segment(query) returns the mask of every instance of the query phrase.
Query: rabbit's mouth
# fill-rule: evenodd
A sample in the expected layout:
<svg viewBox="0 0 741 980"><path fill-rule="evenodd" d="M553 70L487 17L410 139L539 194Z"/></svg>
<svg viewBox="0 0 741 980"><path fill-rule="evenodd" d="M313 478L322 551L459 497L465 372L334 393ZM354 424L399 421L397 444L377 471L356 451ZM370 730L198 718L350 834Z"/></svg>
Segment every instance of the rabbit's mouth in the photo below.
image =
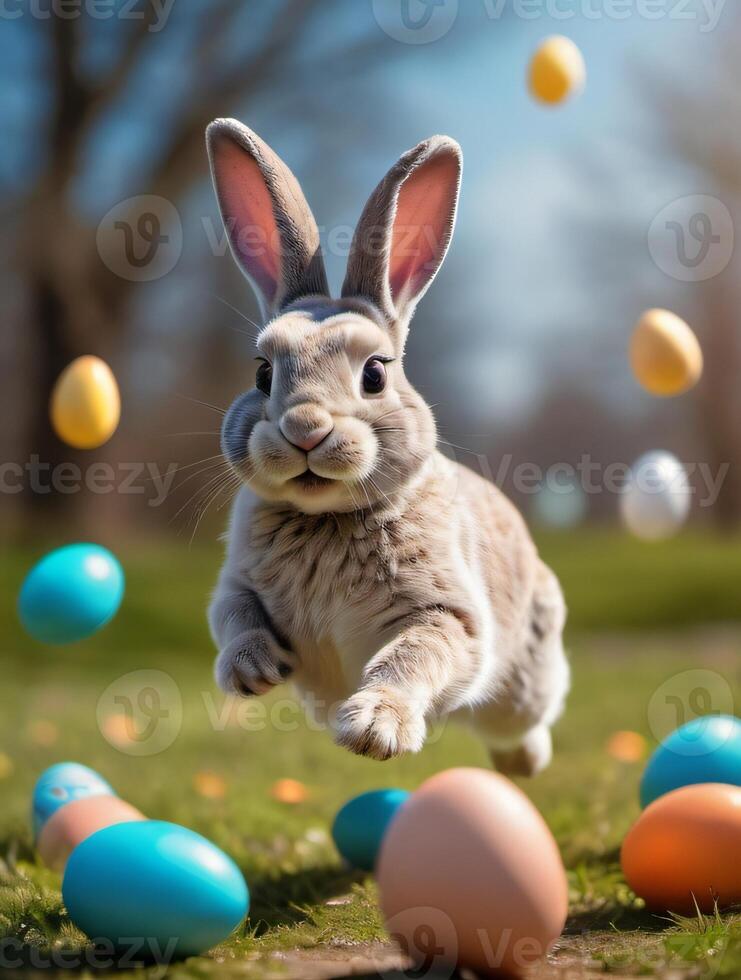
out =
<svg viewBox="0 0 741 980"><path fill-rule="evenodd" d="M296 477L292 478L290 482L298 486L304 491L313 492L325 489L334 484L337 481L317 475L312 470L308 469Z"/></svg>

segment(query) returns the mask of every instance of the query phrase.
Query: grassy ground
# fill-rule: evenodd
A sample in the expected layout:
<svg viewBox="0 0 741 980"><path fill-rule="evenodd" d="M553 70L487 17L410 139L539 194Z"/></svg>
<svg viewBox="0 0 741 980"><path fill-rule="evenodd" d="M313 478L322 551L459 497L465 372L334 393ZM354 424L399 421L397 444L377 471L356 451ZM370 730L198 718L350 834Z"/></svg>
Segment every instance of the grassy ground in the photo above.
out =
<svg viewBox="0 0 741 980"><path fill-rule="evenodd" d="M72 964L85 942L66 917L56 875L43 869L34 856L28 826L28 807L34 780L46 765L70 757L103 772L122 796L152 816L183 823L208 836L235 857L249 882L253 902L248 924L213 954L170 967L169 976L316 977L372 972L372 961L392 967L371 878L343 869L328 836L332 817L345 798L368 788L395 785L412 789L433 772L455 765L487 765L484 751L466 732L446 726L420 756L379 764L354 757L335 747L325 733L310 731L290 708L276 709L285 692L274 694L265 707L267 718L226 711L209 678L212 653L203 620L205 597L218 568L219 552L215 549L149 549L118 549L128 572L127 600L117 620L95 638L70 648L45 649L24 638L17 627L13 608L19 582L35 556L29 552L6 552L0 583L5 668L0 693L0 935L12 939L11 947L0 942L0 970L21 959L47 977L63 948ZM690 538L652 549L606 532L543 538L542 551L562 576L572 612L568 638L574 667L574 689L567 714L556 732L557 752L553 766L525 788L547 819L563 852L571 887L571 915L565 935L542 976L653 975L677 977L741 977L741 916L672 923L644 911L621 879L617 857L621 839L638 812L636 798L641 762L622 763L607 753L606 742L617 730L635 730L653 744L649 700L658 687L685 670L699 667L725 679L738 692L741 679L741 542ZM143 669L170 674L179 694L162 705L174 711L163 730L175 740L156 754L135 757L102 692L128 672ZM279 778L298 779L308 787L308 799L297 805L281 804L270 791ZM126 692L126 682L118 680L114 693Z"/></svg>

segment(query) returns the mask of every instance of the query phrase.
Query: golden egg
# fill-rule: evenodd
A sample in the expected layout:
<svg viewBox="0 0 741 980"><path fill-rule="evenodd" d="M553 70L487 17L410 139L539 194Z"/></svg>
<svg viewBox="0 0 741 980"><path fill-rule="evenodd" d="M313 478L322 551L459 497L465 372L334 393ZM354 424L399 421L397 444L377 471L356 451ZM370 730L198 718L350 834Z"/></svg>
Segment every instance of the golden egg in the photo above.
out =
<svg viewBox="0 0 741 980"><path fill-rule="evenodd" d="M694 784L677 789L658 798L645 809L626 837L621 852L622 869L628 884L652 909L692 915L699 909L712 914L717 903L722 908L741 904L741 787L723 784Z"/></svg>
<svg viewBox="0 0 741 980"><path fill-rule="evenodd" d="M563 36L554 36L545 40L535 53L530 63L529 78L530 91L537 100L550 105L555 105L580 92L584 87L586 80L586 67L581 51L573 41Z"/></svg>
<svg viewBox="0 0 741 980"><path fill-rule="evenodd" d="M682 394L692 388L700 379L703 368L703 354L697 338L685 321L669 311L654 308L642 316L631 337L629 354L632 370L639 383L651 394L664 397Z"/></svg>
<svg viewBox="0 0 741 980"><path fill-rule="evenodd" d="M118 426L121 411L119 390L115 377L107 364L96 356L85 355L71 362L60 375L53 389L50 406L50 413L52 424L59 438L74 448L93 449L102 445L110 439Z"/></svg>

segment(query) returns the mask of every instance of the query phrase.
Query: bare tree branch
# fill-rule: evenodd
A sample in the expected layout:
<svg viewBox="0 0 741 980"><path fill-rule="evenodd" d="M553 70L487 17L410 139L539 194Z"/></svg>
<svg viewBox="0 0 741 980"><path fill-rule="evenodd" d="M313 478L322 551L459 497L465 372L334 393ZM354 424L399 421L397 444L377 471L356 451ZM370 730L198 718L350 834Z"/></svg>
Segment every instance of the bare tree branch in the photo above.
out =
<svg viewBox="0 0 741 980"><path fill-rule="evenodd" d="M80 34L81 30L80 18L65 18L52 15L48 22L50 26L53 58L54 106L52 116L50 158L51 170L63 178L69 170L76 143L76 135L83 122L89 98L89 92L79 73Z"/></svg>
<svg viewBox="0 0 741 980"><path fill-rule="evenodd" d="M89 118L98 113L114 102L129 80L140 58L144 44L156 19L154 3L146 3L141 17L131 29L123 44L117 60L109 72L100 79L93 88L91 102L89 108Z"/></svg>
<svg viewBox="0 0 741 980"><path fill-rule="evenodd" d="M272 26L264 43L251 61L246 64L237 60L231 70L210 81L206 98L184 99L184 109L189 110L175 129L171 142L153 167L152 192L173 198L179 194L191 177L202 166L204 129L212 119L229 111L236 98L248 99L269 82L277 73L287 54L300 39L302 29L320 7L316 0L289 0L274 17ZM208 45L213 50L218 50L209 40ZM230 26L225 22L225 30Z"/></svg>
<svg viewBox="0 0 741 980"><path fill-rule="evenodd" d="M181 192L188 179L203 166L203 140L205 128L212 119L231 111L236 100L246 103L260 91L266 89L279 76L294 48L300 44L302 32L322 5L314 0L291 0L275 18L271 32L258 53L248 64L237 63L234 68L209 87L207 100L193 102L193 111L183 121L173 140L154 168L153 174L152 193L174 198ZM372 62L384 48L385 39L381 31L368 38L364 38L333 53L329 61L322 52L314 64L304 64L306 74L318 78L330 73L335 84L348 74L362 70L363 65Z"/></svg>

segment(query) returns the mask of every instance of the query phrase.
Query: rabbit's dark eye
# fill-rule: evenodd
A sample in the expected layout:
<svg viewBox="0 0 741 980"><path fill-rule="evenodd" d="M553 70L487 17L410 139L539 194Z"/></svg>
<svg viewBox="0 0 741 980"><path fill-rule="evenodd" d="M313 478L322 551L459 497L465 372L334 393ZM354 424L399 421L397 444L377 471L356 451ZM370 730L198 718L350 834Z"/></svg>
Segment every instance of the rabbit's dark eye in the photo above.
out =
<svg viewBox="0 0 741 980"><path fill-rule="evenodd" d="M364 391L369 394L377 394L384 390L386 383L386 370L383 362L377 358L371 358L364 366L362 382Z"/></svg>
<svg viewBox="0 0 741 980"><path fill-rule="evenodd" d="M259 366L256 373L256 379L255 383L257 388L266 395L270 395L272 380L272 366L266 361L262 361Z"/></svg>

